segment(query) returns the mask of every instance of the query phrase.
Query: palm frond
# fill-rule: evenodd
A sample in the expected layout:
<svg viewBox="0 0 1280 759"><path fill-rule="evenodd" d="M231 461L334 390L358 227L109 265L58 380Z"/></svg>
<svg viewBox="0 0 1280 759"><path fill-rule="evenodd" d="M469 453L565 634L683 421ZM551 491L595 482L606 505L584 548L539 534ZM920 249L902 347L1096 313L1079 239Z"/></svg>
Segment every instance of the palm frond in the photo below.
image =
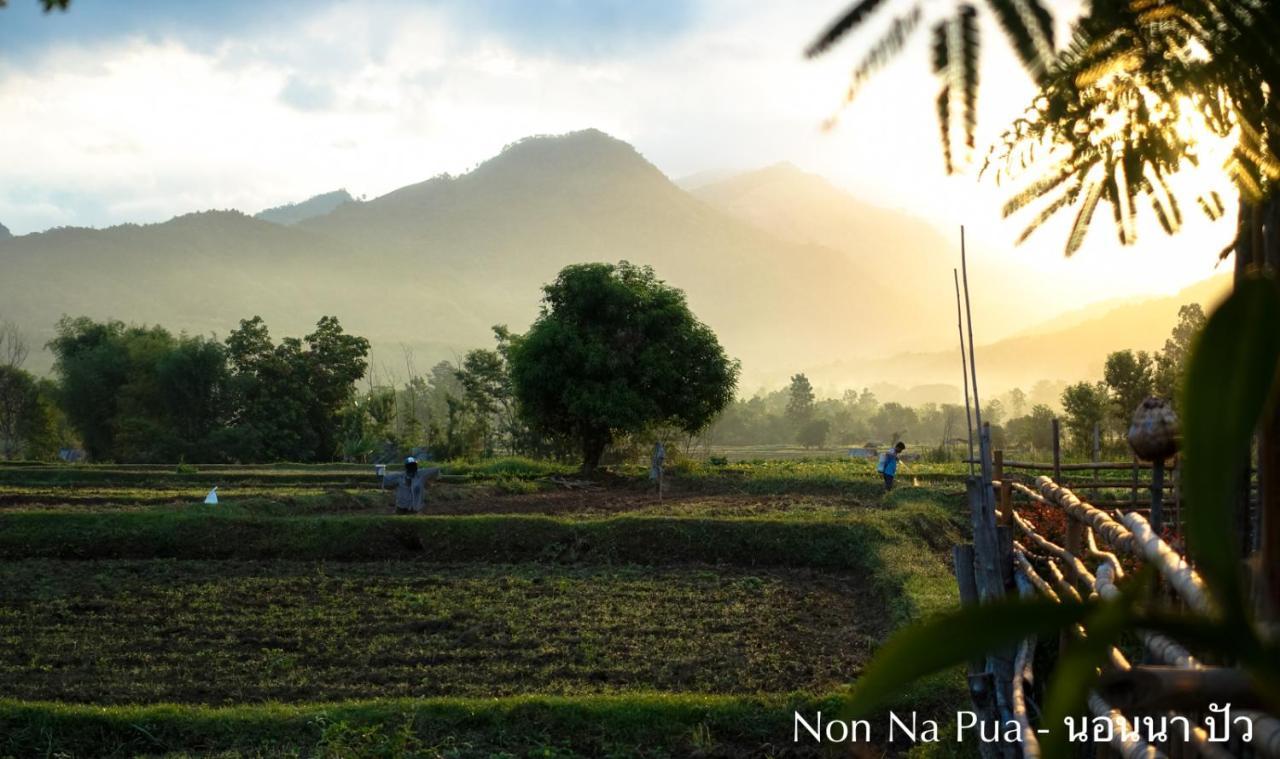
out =
<svg viewBox="0 0 1280 759"><path fill-rule="evenodd" d="M1198 195L1197 201L1203 211L1210 221L1216 221L1225 215L1225 209L1220 196L1216 191Z"/></svg>
<svg viewBox="0 0 1280 759"><path fill-rule="evenodd" d="M976 9L971 5L965 4L960 7L958 16L960 51L960 84L963 103L963 123L965 142L970 151L974 150L977 116L977 102L979 78L978 61L980 41Z"/></svg>
<svg viewBox="0 0 1280 759"><path fill-rule="evenodd" d="M847 9L845 13L841 16L808 47L805 52L806 56L811 58L822 54L847 34L860 25L875 12L885 0L860 0Z"/></svg>
<svg viewBox="0 0 1280 759"><path fill-rule="evenodd" d="M987 0L987 4L995 15L1015 51L1025 67L1037 81L1043 76L1053 52L1052 37L1052 18L1036 0Z"/></svg>
<svg viewBox="0 0 1280 759"><path fill-rule="evenodd" d="M1104 180L1098 176L1099 171L1093 170L1086 182L1086 186L1082 203L1069 234L1064 254L1069 257L1079 250L1083 243L1093 216L1104 190Z"/></svg>
<svg viewBox="0 0 1280 759"><path fill-rule="evenodd" d="M1026 241L1031 235L1053 216L1061 210L1075 202L1078 196L1079 188L1078 178L1074 180L1058 197L1039 212L1035 218L1023 231L1015 243L1019 245Z"/></svg>
<svg viewBox="0 0 1280 759"><path fill-rule="evenodd" d="M1159 222L1166 233L1172 235L1180 229L1182 222L1181 215L1176 198L1169 190L1166 180L1156 167L1149 162L1145 165L1140 182L1140 189L1148 198Z"/></svg>
<svg viewBox="0 0 1280 759"><path fill-rule="evenodd" d="M951 123L950 104L952 88L949 84L944 84L937 98L936 103L938 121L941 131L941 143L943 151L945 172L950 176L954 171L954 163L950 137Z"/></svg>
<svg viewBox="0 0 1280 759"><path fill-rule="evenodd" d="M895 18L883 35L854 69L844 100L845 104L851 103L867 80L886 64L905 47L907 42L918 27L922 16L921 6L917 4L907 14Z"/></svg>

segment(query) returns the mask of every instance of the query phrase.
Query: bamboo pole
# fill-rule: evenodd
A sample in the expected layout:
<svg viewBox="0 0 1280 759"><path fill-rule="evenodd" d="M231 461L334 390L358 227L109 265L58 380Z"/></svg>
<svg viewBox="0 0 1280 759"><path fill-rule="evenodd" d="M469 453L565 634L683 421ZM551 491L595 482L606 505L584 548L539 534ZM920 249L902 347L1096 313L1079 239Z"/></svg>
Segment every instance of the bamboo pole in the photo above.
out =
<svg viewBox="0 0 1280 759"><path fill-rule="evenodd" d="M953 276L955 283L957 314L957 325L959 333L965 407L968 436L969 457L966 461L970 464L969 475L974 476L974 449L973 420L970 407L969 382L969 376L965 348L964 325L961 313L961 301L958 271L953 268Z"/></svg>

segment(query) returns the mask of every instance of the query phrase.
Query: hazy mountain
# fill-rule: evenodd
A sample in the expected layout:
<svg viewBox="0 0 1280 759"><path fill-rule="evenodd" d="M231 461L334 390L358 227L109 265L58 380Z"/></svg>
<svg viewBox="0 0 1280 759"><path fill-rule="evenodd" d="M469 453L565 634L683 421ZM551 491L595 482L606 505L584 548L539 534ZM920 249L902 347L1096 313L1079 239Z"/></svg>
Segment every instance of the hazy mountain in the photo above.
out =
<svg viewBox="0 0 1280 759"><path fill-rule="evenodd" d="M953 267L956 247L915 218L861 203L821 179L782 165L705 185L691 194L679 188L630 146L595 130L518 141L465 176L439 176L363 203L339 190L287 208L301 220L284 225L234 211L206 211L151 225L123 225L101 230L66 228L0 240L0 317L16 320L42 346L63 313L162 324L174 330L224 335L242 319L260 313L277 336L304 334L322 314L337 314L349 331L371 338L378 372L402 374L407 362L423 372L433 362L491 343L490 326L500 322L522 331L537 314L542 286L571 262L628 260L653 266L662 278L686 291L695 313L717 331L730 354L743 360L743 390L780 385L795 371L806 371L820 389L889 383L936 398L957 381ZM977 360L988 388L1097 376L1109 349L1160 347L1183 303L1212 301L1222 282L1170 297L1064 315L1046 324L1044 308L1024 305L1023 288L989 284L1016 281L1008 269L985 273L980 260L971 272L979 334L996 338L1035 326L1035 333L983 340ZM49 355L32 355L32 368L47 369Z"/></svg>
<svg viewBox="0 0 1280 759"><path fill-rule="evenodd" d="M296 204L288 204L264 210L254 215L255 218L283 225L292 225L308 219L327 214L346 203L356 202L354 198L343 188L335 191L318 195Z"/></svg>
<svg viewBox="0 0 1280 759"><path fill-rule="evenodd" d="M0 224L0 240L8 239L12 237L10 230L2 224Z"/></svg>
<svg viewBox="0 0 1280 759"><path fill-rule="evenodd" d="M894 312L893 335L897 349L940 347L951 342L956 330L954 268L959 266L959 239L946 238L918 217L865 203L814 174L807 173L786 162L694 188L692 193L710 204L787 241L828 247L846 254L862 268L874 274L881 291L878 298ZM969 245L969 277L974 286L974 322L984 325L992 339L1014 334L1026 324L1026 313L1044 313L1043 300L1026 288L1002 287L998 297L983 297L982 284L988 282L1008 283L1037 276L1031 268L1008 262L1008 256L995 256ZM867 288L851 283L852 292L861 295Z"/></svg>
<svg viewBox="0 0 1280 759"><path fill-rule="evenodd" d="M975 351L980 380L988 392L999 392L1014 386L1028 390L1041 379L1069 381L1101 379L1106 355L1113 351L1127 349L1155 351L1161 349L1175 324L1180 306L1198 302L1207 312L1230 292L1231 275L1222 273L1171 296L1142 299L1109 308L1089 307L1063 315L1057 328L1051 323L1038 325L1026 333L987 344L978 343ZM817 382L832 382L836 378L855 379L858 384L950 382L960 391L960 361L958 345L951 350L922 353L905 353L874 361L836 362L814 369L809 375Z"/></svg>
<svg viewBox="0 0 1280 759"><path fill-rule="evenodd" d="M405 365L400 346L412 348L418 369L473 347L491 344L490 325L501 322L522 331L537 313L542 287L567 263L626 260L654 266L661 277L686 291L694 311L718 332L730 354L743 360L747 386L843 355L882 353L899 342L876 270L820 244L785 241L707 205L677 187L630 146L593 130L556 137L531 138L512 145L465 176L440 176L363 203L342 203L329 212L287 227L226 210L193 214L155 225L125 225L102 230L60 229L0 242L7 276L0 280L0 316L18 320L41 345L62 313L163 324L179 331L227 333L242 318L261 313L276 335L304 333L322 314L337 314L349 330L374 340L376 364L395 371Z"/></svg>
<svg viewBox="0 0 1280 759"><path fill-rule="evenodd" d="M691 192L708 185L725 181L741 174L742 172L729 169L708 169L684 176L674 180L676 185L685 190Z"/></svg>

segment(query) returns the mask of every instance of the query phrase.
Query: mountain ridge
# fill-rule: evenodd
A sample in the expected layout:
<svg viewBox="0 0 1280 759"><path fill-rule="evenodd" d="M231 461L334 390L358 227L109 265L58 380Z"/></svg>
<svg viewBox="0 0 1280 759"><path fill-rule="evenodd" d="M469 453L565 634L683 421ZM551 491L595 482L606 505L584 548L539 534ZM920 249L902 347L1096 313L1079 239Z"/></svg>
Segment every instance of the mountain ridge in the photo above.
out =
<svg viewBox="0 0 1280 759"><path fill-rule="evenodd" d="M415 353L420 364L453 359L467 349L491 344L490 325L503 322L520 332L536 316L543 286L570 262L626 260L654 267L661 278L685 290L695 313L717 331L730 354L742 359L749 373L783 373L849 340L846 325L860 318L866 299L875 299L874 275L830 248L781 241L689 196L629 144L595 130L521 140L465 175L436 177L361 203L348 203L288 226L233 211L199 211L152 225L120 225L101 230L57 230L0 243L15 275L0 283L0 302L43 344L61 313L155 323L191 333L228 332L241 319L260 313L277 334L304 334L320 315L337 314L348 330L371 338L376 366L404 366L403 348ZM60 287L42 292L21 283L45 281L56 270ZM848 282L867 287L867 297L849 300ZM870 339L857 341L866 351L885 347Z"/></svg>
<svg viewBox="0 0 1280 759"><path fill-rule="evenodd" d="M266 209L254 214L254 218L282 225L294 225L311 218L328 214L344 204L357 202L345 188L313 196L301 202L286 204Z"/></svg>

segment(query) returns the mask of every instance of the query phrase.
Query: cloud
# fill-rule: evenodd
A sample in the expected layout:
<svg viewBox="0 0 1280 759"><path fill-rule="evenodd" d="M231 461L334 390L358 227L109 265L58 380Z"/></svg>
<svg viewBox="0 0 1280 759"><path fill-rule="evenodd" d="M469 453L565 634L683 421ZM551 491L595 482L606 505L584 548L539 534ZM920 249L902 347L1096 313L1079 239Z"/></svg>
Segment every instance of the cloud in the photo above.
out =
<svg viewBox="0 0 1280 759"><path fill-rule="evenodd" d="M332 87L327 84L308 79L297 75L289 77L280 93L280 100L286 104L303 111L325 110L335 103L335 93Z"/></svg>
<svg viewBox="0 0 1280 759"><path fill-rule="evenodd" d="M860 51L857 38L814 62L800 56L804 46L849 0L761 1L488 0L333 2L226 0L218 3L106 0L75 0L70 13L41 16L34 1L19 0L0 12L0 220L18 235L52 226L153 222L194 210L235 207L250 212L342 187L372 197L444 172L461 173L523 136L596 127L630 142L671 177L717 168L748 169L784 160L825 176L873 202L909 211L951 233L961 222L993 253L1037 262L1059 282L1076 281L1115 293L1144 285L1167 290L1210 268L1219 231L1205 231L1185 260L1168 255L1166 238L1148 234L1146 251L1161 254L1160 267L1141 268L1152 259L1141 250L1117 253L1108 230L1099 229L1069 267L1060 258L1061 235L1048 228L1016 252L1008 244L1018 230L998 221L1000 189L943 177L925 33L864 89L832 133L820 132L819 124L836 110ZM981 100L988 137L1026 104L1032 87L1000 42L984 51ZM1130 277L1103 274L1118 260Z"/></svg>

